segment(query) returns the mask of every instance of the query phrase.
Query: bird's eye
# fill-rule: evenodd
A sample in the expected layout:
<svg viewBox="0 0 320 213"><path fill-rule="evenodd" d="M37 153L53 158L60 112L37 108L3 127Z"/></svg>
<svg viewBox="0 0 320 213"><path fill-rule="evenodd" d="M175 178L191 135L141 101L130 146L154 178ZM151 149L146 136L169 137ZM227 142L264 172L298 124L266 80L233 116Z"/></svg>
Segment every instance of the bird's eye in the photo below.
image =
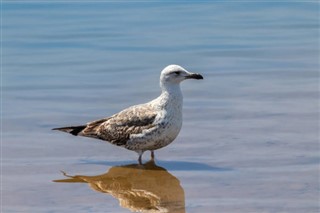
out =
<svg viewBox="0 0 320 213"><path fill-rule="evenodd" d="M180 71L177 71L173 73L177 74L175 75L180 75Z"/></svg>

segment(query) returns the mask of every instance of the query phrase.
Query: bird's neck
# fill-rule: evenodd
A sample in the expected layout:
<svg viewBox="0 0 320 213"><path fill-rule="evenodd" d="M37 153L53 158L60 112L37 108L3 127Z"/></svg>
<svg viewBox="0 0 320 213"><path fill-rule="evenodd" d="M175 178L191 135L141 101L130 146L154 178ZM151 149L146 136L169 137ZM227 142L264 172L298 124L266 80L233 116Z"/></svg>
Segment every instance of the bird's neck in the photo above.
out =
<svg viewBox="0 0 320 213"><path fill-rule="evenodd" d="M162 100L163 107L169 107L182 108L182 104L183 98L182 93L180 88L180 84L167 84L165 85L161 85L162 92L159 98ZM173 106L170 105L173 104Z"/></svg>

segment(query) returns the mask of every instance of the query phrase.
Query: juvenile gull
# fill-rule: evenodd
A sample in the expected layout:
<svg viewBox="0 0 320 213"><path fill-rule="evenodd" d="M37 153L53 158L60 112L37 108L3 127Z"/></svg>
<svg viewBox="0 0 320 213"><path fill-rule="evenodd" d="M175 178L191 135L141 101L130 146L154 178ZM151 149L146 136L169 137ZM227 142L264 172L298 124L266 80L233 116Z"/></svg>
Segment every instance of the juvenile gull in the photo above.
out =
<svg viewBox="0 0 320 213"><path fill-rule="evenodd" d="M139 155L138 161L141 165L142 161L142 154L147 150L151 150L151 158L154 159L154 151L170 144L177 136L180 131L182 124L182 108L183 98L180 87L180 82L187 79L203 79L202 75L189 72L180 66L178 65L170 65L162 70L160 77L160 86L162 91L160 96L153 100L143 104L132 106L110 117L105 118L87 123L87 124L79 126L71 126L52 129L69 133L76 136L84 136L99 139L110 142L112 144L123 147L129 150L136 151Z"/></svg>

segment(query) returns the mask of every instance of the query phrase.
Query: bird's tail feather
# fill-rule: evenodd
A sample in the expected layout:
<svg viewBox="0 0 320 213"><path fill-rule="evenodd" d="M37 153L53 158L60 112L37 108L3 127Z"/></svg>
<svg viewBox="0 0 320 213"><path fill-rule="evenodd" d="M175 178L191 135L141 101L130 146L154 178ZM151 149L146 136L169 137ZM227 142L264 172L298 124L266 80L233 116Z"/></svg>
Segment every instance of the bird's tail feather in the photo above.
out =
<svg viewBox="0 0 320 213"><path fill-rule="evenodd" d="M72 126L66 127L54 128L51 130L57 130L69 133L76 136L84 129L88 126L84 125L81 125L83 126Z"/></svg>

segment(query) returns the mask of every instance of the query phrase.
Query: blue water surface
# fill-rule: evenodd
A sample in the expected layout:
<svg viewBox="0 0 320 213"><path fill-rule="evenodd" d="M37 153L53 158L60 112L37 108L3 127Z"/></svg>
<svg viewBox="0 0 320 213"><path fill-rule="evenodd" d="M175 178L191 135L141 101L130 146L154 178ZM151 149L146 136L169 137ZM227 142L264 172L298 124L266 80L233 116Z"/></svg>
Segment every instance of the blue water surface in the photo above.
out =
<svg viewBox="0 0 320 213"><path fill-rule="evenodd" d="M52 180L61 178L60 169L72 174L97 175L117 165L136 163L137 155L132 152L87 138L81 138L51 131L55 127L80 124L111 115L131 105L146 102L159 95L159 73L168 64L180 64L189 71L201 73L205 80L183 82L182 88L184 95L184 124L179 136L170 146L156 152L157 163L179 180L184 191L186 212L319 212L319 3L315 1L265 1L261 2L243 1L89 1L2 1L2 154L2 212L129 212L129 208L119 207L119 201L113 197L91 190L85 185L53 183ZM149 159L149 154L145 154L144 159Z"/></svg>

